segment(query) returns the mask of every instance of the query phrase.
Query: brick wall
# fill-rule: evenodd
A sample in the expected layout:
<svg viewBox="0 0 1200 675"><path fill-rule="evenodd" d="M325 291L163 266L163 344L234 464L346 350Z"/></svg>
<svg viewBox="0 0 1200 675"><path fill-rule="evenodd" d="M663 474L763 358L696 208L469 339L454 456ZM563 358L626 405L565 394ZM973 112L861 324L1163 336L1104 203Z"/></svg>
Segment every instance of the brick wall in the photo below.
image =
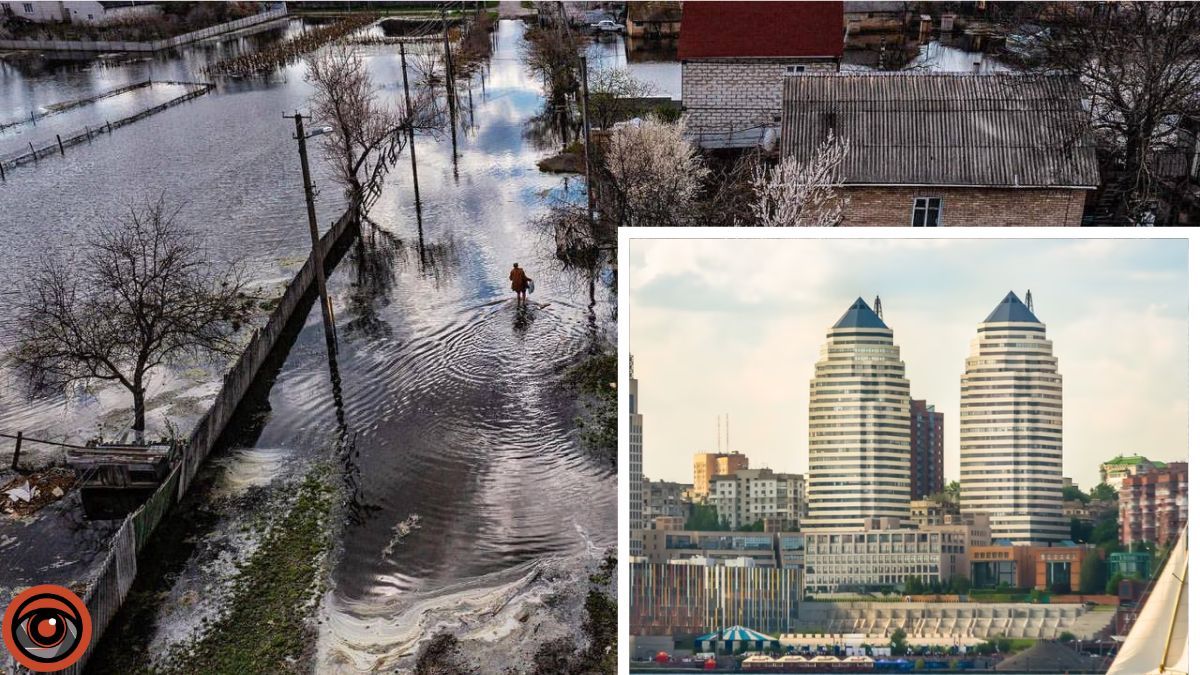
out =
<svg viewBox="0 0 1200 675"><path fill-rule="evenodd" d="M916 187L845 187L844 192L851 200L844 214L843 226L912 226L913 199L917 197L937 197L942 199L941 226L1080 226L1087 190L1050 189Z"/></svg>
<svg viewBox="0 0 1200 675"><path fill-rule="evenodd" d="M688 118L689 131L710 133L741 130L773 122L781 116L782 106L783 82L787 65L803 65L806 72L832 72L838 69L837 60L790 58L791 59L709 59L684 61L682 65L682 103Z"/></svg>

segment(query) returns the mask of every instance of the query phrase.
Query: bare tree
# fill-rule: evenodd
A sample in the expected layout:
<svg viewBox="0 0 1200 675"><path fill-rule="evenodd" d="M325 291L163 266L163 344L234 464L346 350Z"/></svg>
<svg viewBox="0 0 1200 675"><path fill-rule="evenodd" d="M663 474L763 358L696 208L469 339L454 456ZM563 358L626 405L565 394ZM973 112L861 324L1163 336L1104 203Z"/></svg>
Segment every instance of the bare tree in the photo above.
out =
<svg viewBox="0 0 1200 675"><path fill-rule="evenodd" d="M1200 114L1200 4L1185 2L1126 2L1118 3L1028 3L1015 15L1013 32L1022 36L1029 67L1045 71L1076 75L1086 90L1091 119L1105 164L1119 197L1118 216L1130 222L1139 220L1158 189L1155 155L1166 149L1174 130L1166 121L1173 115L1195 116Z"/></svg>
<svg viewBox="0 0 1200 675"><path fill-rule="evenodd" d="M588 81L589 89L589 123L593 129L607 129L617 122L629 119L636 113L640 104L636 99L652 96L656 89L652 85L633 76L627 68L605 68L589 69Z"/></svg>
<svg viewBox="0 0 1200 675"><path fill-rule="evenodd" d="M650 118L636 125L620 127L612 131L603 154L603 166L598 187L605 217L616 226L681 226L693 222L703 180L708 172L697 150L684 136L684 121L663 122Z"/></svg>
<svg viewBox="0 0 1200 675"><path fill-rule="evenodd" d="M437 129L441 124L434 100L429 95L416 95L408 108L390 107L379 102L374 85L357 50L349 44L340 43L306 56L306 80L317 89L311 99L312 114L316 123L330 126L333 131L325 136L323 145L327 161L334 167L337 179L344 187L350 204L362 209L367 192L378 190L378 180L406 145L405 129Z"/></svg>
<svg viewBox="0 0 1200 675"><path fill-rule="evenodd" d="M175 221L179 209L169 210L161 197L130 208L123 221L97 229L82 260L49 257L30 272L18 310L17 345L10 357L35 392L87 381L114 381L132 394L134 415L132 430L140 437L145 428L145 397L148 373L162 365L237 353L233 338L252 308L252 300L245 295L245 284L236 265L218 267L207 257L198 235Z"/></svg>
<svg viewBox="0 0 1200 675"><path fill-rule="evenodd" d="M777 227L804 226L834 226L839 224L849 199L840 195L839 187L844 183L839 168L848 151L848 143L844 138L836 137L831 132L812 157L802 160L796 157L785 157L772 171L761 167L756 169L753 182L756 199L753 205L754 225Z"/></svg>

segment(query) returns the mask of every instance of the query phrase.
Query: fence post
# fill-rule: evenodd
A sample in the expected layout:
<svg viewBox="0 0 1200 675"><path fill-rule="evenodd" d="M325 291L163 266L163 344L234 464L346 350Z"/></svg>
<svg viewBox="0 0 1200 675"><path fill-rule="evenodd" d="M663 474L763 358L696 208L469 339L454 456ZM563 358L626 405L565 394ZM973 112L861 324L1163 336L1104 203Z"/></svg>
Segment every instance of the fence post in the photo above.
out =
<svg viewBox="0 0 1200 675"><path fill-rule="evenodd" d="M86 125L85 126L85 130L89 143L91 140L91 136L90 129L91 128Z"/></svg>
<svg viewBox="0 0 1200 675"><path fill-rule="evenodd" d="M3 165L3 161L0 161L0 181L2 181L6 182L6 177Z"/></svg>
<svg viewBox="0 0 1200 675"><path fill-rule="evenodd" d="M14 471L18 470L18 462L22 444L23 431L18 431L17 434L14 452L11 467Z"/></svg>
<svg viewBox="0 0 1200 675"><path fill-rule="evenodd" d="M28 143L35 162L38 160L38 155L31 141Z"/></svg>
<svg viewBox="0 0 1200 675"><path fill-rule="evenodd" d="M60 135L56 133L56 138L60 151L60 156L65 156L64 150Z"/></svg>

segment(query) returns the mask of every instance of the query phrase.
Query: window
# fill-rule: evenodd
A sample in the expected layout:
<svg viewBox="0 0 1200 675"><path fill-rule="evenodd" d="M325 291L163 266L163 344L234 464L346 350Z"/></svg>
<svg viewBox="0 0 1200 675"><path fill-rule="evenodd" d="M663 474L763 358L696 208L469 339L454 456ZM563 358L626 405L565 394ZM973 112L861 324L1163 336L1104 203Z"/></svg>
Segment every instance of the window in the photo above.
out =
<svg viewBox="0 0 1200 675"><path fill-rule="evenodd" d="M789 75L802 74L805 70L805 65L787 65L785 68L785 73Z"/></svg>
<svg viewBox="0 0 1200 675"><path fill-rule="evenodd" d="M30 14L34 14L34 7L32 3L23 3L23 8L25 13Z"/></svg>
<svg viewBox="0 0 1200 675"><path fill-rule="evenodd" d="M919 197L914 199L913 206L912 227L936 227L940 225L941 198Z"/></svg>

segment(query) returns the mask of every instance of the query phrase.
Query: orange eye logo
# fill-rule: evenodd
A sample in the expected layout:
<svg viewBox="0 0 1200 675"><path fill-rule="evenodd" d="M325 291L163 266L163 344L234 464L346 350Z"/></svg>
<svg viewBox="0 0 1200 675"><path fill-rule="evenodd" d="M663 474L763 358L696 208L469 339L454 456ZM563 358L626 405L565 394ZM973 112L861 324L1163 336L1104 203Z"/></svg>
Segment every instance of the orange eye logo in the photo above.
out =
<svg viewBox="0 0 1200 675"><path fill-rule="evenodd" d="M78 662L87 650L91 639L91 620L87 608L77 595L61 586L47 584L29 588L14 598L5 612L2 629L5 646L20 664L36 672L50 672L62 670Z"/></svg>

